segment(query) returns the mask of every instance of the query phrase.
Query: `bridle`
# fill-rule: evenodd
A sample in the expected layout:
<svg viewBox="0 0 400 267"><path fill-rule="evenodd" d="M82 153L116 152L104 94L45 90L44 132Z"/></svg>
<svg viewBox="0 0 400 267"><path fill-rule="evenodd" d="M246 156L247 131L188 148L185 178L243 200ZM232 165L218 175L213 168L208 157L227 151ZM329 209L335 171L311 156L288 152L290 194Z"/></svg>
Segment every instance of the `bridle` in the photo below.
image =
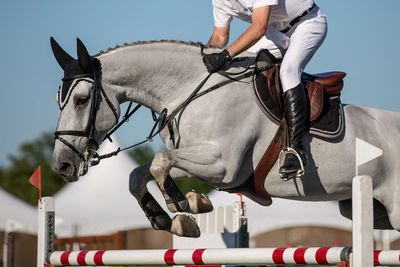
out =
<svg viewBox="0 0 400 267"><path fill-rule="evenodd" d="M82 81L88 82L93 84L93 93L91 99L90 113L89 114L88 122L84 130L58 130L54 132L55 139L60 141L72 150L77 155L80 157L87 167L88 162L91 157L96 154L96 150L100 147L95 138L95 127L96 119L102 98L104 99L112 111L118 123L118 111L108 97L101 84L100 80L100 68L95 66L100 66L100 62L94 61L99 64L94 64L94 70L92 74L81 74L68 76L62 79L63 82L74 80L76 80L74 86L68 90L70 90L69 94L72 94L72 90ZM87 139L84 152L82 153L68 141L61 136L65 136L86 137ZM66 103L62 106L60 105L60 111L65 107ZM60 90L58 96L58 102L60 103ZM69 96L66 101L67 103L69 100Z"/></svg>

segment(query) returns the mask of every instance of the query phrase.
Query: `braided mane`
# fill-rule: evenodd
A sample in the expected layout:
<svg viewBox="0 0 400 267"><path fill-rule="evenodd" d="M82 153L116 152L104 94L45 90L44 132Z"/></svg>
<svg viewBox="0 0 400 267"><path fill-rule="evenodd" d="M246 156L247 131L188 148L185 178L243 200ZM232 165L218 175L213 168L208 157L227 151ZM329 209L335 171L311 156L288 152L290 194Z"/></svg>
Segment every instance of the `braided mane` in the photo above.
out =
<svg viewBox="0 0 400 267"><path fill-rule="evenodd" d="M95 56L95 57L106 54L110 52L118 49L121 48L134 46L146 44L168 43L173 44L179 44L191 46L200 47L203 45L201 42L195 42L191 41L187 42L188 41L172 40L152 40L150 41L140 41L129 43L125 43L122 45L116 45L116 46L112 48L108 48L106 51L102 50L97 54L93 56Z"/></svg>

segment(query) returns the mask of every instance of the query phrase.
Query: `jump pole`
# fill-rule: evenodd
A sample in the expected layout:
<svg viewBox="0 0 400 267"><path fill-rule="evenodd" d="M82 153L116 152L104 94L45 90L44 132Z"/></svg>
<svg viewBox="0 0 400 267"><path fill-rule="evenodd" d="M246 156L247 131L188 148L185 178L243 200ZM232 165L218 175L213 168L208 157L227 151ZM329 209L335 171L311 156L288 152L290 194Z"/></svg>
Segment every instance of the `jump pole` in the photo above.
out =
<svg viewBox="0 0 400 267"><path fill-rule="evenodd" d="M174 249L152 250L119 250L97 251L75 251L71 252L61 251L56 251L51 254L49 260L52 265L57 266L74 266L97 265L139 265L143 266L148 265L234 265L238 266L257 265L297 264L318 265L336 265L336 263L343 261L348 261L348 255L351 249L347 247L333 247L331 248L232 248L210 249Z"/></svg>

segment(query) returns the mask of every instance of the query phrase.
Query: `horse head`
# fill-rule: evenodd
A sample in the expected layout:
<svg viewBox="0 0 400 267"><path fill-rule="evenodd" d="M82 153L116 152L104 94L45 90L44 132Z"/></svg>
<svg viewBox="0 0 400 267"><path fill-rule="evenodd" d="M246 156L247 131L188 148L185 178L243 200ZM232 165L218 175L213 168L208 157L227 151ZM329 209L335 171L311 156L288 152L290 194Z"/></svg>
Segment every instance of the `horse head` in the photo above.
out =
<svg viewBox="0 0 400 267"><path fill-rule="evenodd" d="M64 71L64 76L57 95L57 99L60 109L59 119L55 135L56 139L52 162L52 169L64 177L67 182L76 181L82 175L86 174L89 164L96 156L96 151L104 139L108 131L117 123L120 114L119 103L117 97L104 89L101 82L101 62L96 58L90 56L87 50L81 41L77 38L77 48L78 60L75 59L62 49L60 45L51 37L51 48L58 63Z"/></svg>

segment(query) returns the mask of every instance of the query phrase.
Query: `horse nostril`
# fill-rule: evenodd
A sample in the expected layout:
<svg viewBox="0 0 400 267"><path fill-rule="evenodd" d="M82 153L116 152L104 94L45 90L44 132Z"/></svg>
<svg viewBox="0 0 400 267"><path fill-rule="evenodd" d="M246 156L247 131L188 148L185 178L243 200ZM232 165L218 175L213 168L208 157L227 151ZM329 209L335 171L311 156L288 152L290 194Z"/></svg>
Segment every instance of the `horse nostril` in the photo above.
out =
<svg viewBox="0 0 400 267"><path fill-rule="evenodd" d="M71 166L71 164L67 162L61 162L61 165L60 170L63 171L67 171Z"/></svg>
<svg viewBox="0 0 400 267"><path fill-rule="evenodd" d="M61 162L56 166L58 167L56 172L61 175L63 179L67 182L73 182L78 180L78 176L77 175L75 166L72 163L64 161L62 162Z"/></svg>

